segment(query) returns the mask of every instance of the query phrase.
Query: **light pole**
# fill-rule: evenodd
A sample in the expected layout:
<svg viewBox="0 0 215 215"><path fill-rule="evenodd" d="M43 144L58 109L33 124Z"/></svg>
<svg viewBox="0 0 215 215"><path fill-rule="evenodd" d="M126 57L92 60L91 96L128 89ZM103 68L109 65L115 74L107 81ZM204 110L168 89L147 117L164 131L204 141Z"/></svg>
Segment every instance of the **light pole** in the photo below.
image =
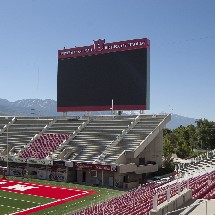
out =
<svg viewBox="0 0 215 215"><path fill-rule="evenodd" d="M111 109L110 107L111 111L111 114L112 116L114 111L113 107L114 103L113 102L113 98L112 100Z"/></svg>
<svg viewBox="0 0 215 215"><path fill-rule="evenodd" d="M7 127L7 171L9 174L9 152L8 139L8 125Z"/></svg>

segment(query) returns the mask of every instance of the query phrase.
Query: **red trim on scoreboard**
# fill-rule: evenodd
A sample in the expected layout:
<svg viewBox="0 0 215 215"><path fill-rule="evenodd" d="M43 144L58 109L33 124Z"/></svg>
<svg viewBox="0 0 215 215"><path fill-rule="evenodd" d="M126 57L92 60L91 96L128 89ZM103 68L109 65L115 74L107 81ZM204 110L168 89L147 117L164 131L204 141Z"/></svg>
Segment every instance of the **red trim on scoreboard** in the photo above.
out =
<svg viewBox="0 0 215 215"><path fill-rule="evenodd" d="M101 40L101 39L94 41L94 44L89 46L79 47L72 48L60 50L58 50L58 58L60 59L77 57L81 56L85 56L101 54L119 51L134 50L134 49L149 48L150 46L150 40L146 38L142 38L144 39L137 39L124 41L109 43L105 43L105 40Z"/></svg>
<svg viewBox="0 0 215 215"><path fill-rule="evenodd" d="M79 111L103 111L112 110L112 107L110 106L81 106L79 107L57 107L57 111L60 112ZM146 105L114 105L113 109L116 110L146 110Z"/></svg>

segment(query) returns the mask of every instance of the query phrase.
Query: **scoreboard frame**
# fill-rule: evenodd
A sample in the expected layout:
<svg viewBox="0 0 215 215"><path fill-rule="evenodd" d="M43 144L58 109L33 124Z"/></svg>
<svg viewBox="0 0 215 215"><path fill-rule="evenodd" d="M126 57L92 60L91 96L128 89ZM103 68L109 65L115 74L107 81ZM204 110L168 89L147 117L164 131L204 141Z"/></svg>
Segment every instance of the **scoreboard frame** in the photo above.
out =
<svg viewBox="0 0 215 215"><path fill-rule="evenodd" d="M146 38L142 39L137 39L117 42L109 43L105 43L105 40L100 39L98 40L94 40L93 44L89 46L78 47L60 50L58 50L58 66L57 89L57 112L84 111L105 111L113 109L116 110L145 110L149 109L150 99L150 41ZM84 79L86 74L90 73L89 79L92 77L98 78L97 72L101 72L101 76L103 71L94 71L99 70L95 63L95 59L98 65L101 61L100 67L107 72L106 69L110 72L115 72L121 77L118 77L119 84L112 86L113 80L106 83L102 83L104 88L109 88L113 87L116 88L112 91L112 95L107 94L99 95L97 100L97 94L92 94L93 98L89 99L89 88L84 89L85 85L80 81ZM121 90L120 78L127 82L133 78L131 73L137 77L137 73L140 78L140 82L137 78L133 88L130 88L128 94L133 94L128 97L129 101L121 100L120 95L115 100L113 92L117 92ZM115 62L122 56L126 62L127 68L124 64L121 70L119 62ZM101 86L97 88L99 89L93 89L99 93L102 93ZM102 101L101 96L110 98L107 101ZM126 76L125 71L130 74L126 80ZM111 68L111 62L113 58L113 68ZM132 93L131 91L137 87L137 90ZM119 69L116 71L111 71L115 68ZM71 96L78 93L81 95ZM106 57L109 62L105 62ZM138 98L134 98L140 93ZM94 64L90 61L94 60ZM105 67L110 67L109 70ZM129 82L127 86L130 86ZM85 93L87 97L85 99ZM98 100L102 102L100 104ZM141 79L143 83L141 84Z"/></svg>

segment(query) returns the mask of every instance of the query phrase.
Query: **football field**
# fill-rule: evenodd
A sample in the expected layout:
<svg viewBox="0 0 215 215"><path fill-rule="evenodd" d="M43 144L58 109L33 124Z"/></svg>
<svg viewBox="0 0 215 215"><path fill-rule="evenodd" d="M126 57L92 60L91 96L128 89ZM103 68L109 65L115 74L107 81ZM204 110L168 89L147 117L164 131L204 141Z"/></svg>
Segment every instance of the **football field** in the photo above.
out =
<svg viewBox="0 0 215 215"><path fill-rule="evenodd" d="M77 189L55 186L45 185L34 183L20 181L4 180L0 180L0 187L1 193L0 200L1 214L14 214L21 215L28 214L42 210L48 208L62 204L66 202L85 197L94 193L93 191L89 191Z"/></svg>
<svg viewBox="0 0 215 215"><path fill-rule="evenodd" d="M7 179L9 180L0 179L0 215L12 214L16 215L35 214L71 214L71 212L87 207L93 204L97 204L103 201L113 197L121 194L122 192L115 190L108 189L89 186L60 182L47 181L39 180L23 181L20 177L20 179L13 180Z"/></svg>

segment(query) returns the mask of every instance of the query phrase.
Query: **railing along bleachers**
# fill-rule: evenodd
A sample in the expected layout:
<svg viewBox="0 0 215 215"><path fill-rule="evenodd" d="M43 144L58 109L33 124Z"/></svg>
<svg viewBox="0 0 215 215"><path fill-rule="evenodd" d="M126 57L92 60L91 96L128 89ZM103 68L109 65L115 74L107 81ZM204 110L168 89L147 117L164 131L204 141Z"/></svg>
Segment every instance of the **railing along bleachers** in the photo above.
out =
<svg viewBox="0 0 215 215"><path fill-rule="evenodd" d="M0 155L5 149L5 142L6 144L5 138L3 133L5 132L6 128L7 125L8 127L8 123L11 122L11 121L13 117L9 117L5 116L4 117L0 117Z"/></svg>
<svg viewBox="0 0 215 215"><path fill-rule="evenodd" d="M119 157L122 152L126 150L129 151L133 151L138 147L139 147L142 141L160 124L163 120L166 116L166 115L147 116L141 115L140 118L135 126L130 130L129 131L118 144L118 145L111 147L107 153L106 151L105 162L110 163L114 161L118 157Z"/></svg>
<svg viewBox="0 0 215 215"><path fill-rule="evenodd" d="M65 133L70 135L70 139L74 133L78 133L79 132L79 128L85 123L87 122L87 119L79 118L57 118L54 124L53 124L47 129L45 133L56 133L60 134L61 133ZM53 153L52 156L52 158L58 158L58 157L62 152L64 150L69 147L71 147L69 143L64 143L66 144L61 145L61 147L56 149ZM72 150L74 152L75 150L76 149Z"/></svg>
<svg viewBox="0 0 215 215"><path fill-rule="evenodd" d="M94 117L87 125L74 139L70 141L69 146L73 146L71 147L78 149L76 150L81 149L77 156L73 159L76 161L83 161L94 162L101 154L112 141L115 140L118 135L120 135L123 130L130 124L134 117L121 117L120 119L116 117L114 119L109 117L108 119L102 119L98 117Z"/></svg>
<svg viewBox="0 0 215 215"><path fill-rule="evenodd" d="M4 126L8 124L13 118L14 117L2 117L1 115L0 120L0 131L3 130Z"/></svg>

